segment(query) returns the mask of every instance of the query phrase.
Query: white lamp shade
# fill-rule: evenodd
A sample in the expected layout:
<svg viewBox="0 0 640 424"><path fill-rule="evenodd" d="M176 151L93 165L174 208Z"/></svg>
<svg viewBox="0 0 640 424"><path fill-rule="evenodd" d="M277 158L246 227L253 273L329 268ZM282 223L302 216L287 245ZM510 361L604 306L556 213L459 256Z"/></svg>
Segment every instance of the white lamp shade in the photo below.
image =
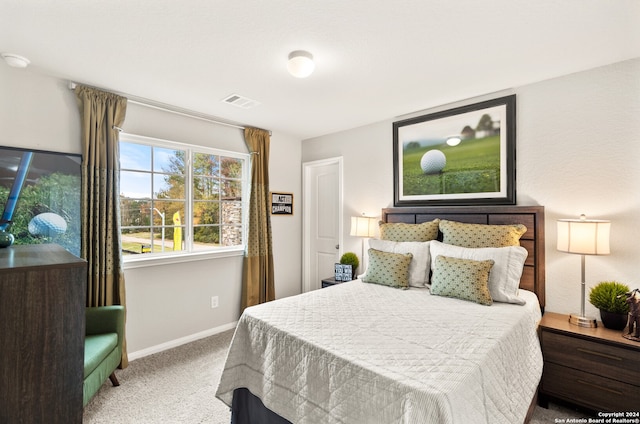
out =
<svg viewBox="0 0 640 424"><path fill-rule="evenodd" d="M315 68L313 57L309 52L298 50L290 53L288 59L287 68L290 74L298 78L306 78L312 73Z"/></svg>
<svg viewBox="0 0 640 424"><path fill-rule="evenodd" d="M566 219L561 219L557 221L557 249L564 252L589 255L606 255L610 253L609 241L610 231L610 221L606 220Z"/></svg>
<svg viewBox="0 0 640 424"><path fill-rule="evenodd" d="M351 228L350 235L360 237L374 237L376 233L377 222L376 218L360 216L361 217L351 217Z"/></svg>

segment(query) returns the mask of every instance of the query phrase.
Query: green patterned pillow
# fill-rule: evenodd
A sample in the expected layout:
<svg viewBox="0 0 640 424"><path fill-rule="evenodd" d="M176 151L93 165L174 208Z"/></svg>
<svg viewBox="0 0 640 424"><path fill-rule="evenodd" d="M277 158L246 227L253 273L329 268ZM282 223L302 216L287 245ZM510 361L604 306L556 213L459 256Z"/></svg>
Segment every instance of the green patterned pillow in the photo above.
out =
<svg viewBox="0 0 640 424"><path fill-rule="evenodd" d="M462 223L453 221L441 220L439 224L440 230L443 234L443 243L470 248L519 246L521 237L527 230L526 226L521 224L511 225L497 225L475 224Z"/></svg>
<svg viewBox="0 0 640 424"><path fill-rule="evenodd" d="M393 253L381 251L370 248L368 251L369 262L365 274L361 280L368 283L374 283L393 287L406 289L409 285L409 266L413 257L412 253Z"/></svg>
<svg viewBox="0 0 640 424"><path fill-rule="evenodd" d="M435 220L418 224L396 223L386 223L379 221L380 239L401 242L407 242L414 241L423 242L437 239L440 219L435 219Z"/></svg>
<svg viewBox="0 0 640 424"><path fill-rule="evenodd" d="M448 257L439 255L435 259L435 266L433 274L431 278L431 287L430 292L435 295L450 297L471 301L485 305L492 305L493 301L489 291L488 285L489 273L494 263L494 260L489 260L477 261L473 260Z"/></svg>

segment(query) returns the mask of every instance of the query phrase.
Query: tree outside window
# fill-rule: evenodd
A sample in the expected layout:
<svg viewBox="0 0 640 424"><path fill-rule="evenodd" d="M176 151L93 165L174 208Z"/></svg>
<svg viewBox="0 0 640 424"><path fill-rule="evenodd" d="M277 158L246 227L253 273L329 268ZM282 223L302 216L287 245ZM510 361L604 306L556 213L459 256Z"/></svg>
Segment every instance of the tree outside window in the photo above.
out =
<svg viewBox="0 0 640 424"><path fill-rule="evenodd" d="M246 174L248 158L246 154L236 154L174 143L163 141L157 144L137 141L135 136L122 136L120 144L121 174L121 230L123 253L128 255L149 254L169 254L173 252L199 252L226 248L243 245L243 190L247 182Z"/></svg>

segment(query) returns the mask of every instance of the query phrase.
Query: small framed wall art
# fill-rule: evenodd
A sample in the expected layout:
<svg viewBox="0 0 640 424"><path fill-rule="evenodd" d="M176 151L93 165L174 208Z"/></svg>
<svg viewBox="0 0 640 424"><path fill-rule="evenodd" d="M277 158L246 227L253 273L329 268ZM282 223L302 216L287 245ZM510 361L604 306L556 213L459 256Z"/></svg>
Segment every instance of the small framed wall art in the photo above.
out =
<svg viewBox="0 0 640 424"><path fill-rule="evenodd" d="M272 192L270 193L271 199L271 215L293 215L294 204L293 201L293 193Z"/></svg>

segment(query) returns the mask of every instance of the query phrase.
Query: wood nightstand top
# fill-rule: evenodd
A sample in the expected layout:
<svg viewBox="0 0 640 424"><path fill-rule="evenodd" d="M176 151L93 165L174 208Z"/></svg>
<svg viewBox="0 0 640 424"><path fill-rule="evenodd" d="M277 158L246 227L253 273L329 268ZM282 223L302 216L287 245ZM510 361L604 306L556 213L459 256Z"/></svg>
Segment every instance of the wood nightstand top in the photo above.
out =
<svg viewBox="0 0 640 424"><path fill-rule="evenodd" d="M562 314L550 312L546 312L539 323L540 327L554 331L566 333L584 338L600 340L604 340L608 342L626 346L640 350L640 342L636 342L622 337L623 330L618 331L605 328L602 323L598 320L598 327L592 328L580 327L569 323L569 316Z"/></svg>

